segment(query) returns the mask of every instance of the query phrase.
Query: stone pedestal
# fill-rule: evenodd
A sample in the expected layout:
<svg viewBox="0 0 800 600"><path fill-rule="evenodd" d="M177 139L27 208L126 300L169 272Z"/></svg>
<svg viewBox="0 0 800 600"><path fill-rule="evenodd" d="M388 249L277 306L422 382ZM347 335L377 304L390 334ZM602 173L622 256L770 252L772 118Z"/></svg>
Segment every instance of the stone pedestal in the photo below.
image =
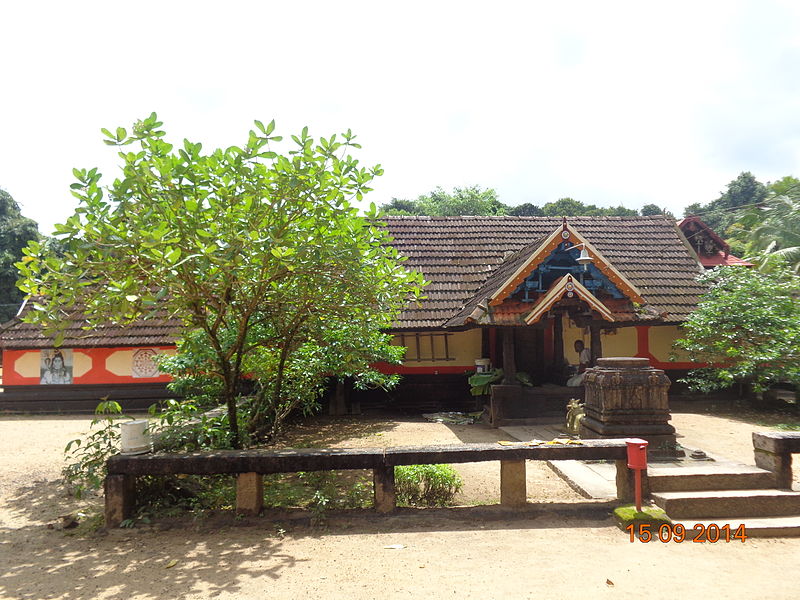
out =
<svg viewBox="0 0 800 600"><path fill-rule="evenodd" d="M649 442L648 454L658 456L683 456L683 451L676 450L675 429L668 423L670 416L667 392L671 382L663 370L651 368L647 358L616 357L598 359L596 368L587 369L584 381L585 389L585 416L581 423L580 434L582 438L613 438L632 437L643 438Z"/></svg>

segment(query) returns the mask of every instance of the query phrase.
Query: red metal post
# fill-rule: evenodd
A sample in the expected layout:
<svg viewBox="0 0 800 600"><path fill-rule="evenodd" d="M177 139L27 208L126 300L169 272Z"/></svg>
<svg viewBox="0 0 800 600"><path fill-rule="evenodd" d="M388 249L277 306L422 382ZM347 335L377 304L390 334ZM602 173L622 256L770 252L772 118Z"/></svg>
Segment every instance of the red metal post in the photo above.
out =
<svg viewBox="0 0 800 600"><path fill-rule="evenodd" d="M647 468L647 451L648 441L635 438L627 441L627 445L628 467L634 470L635 480L635 500L637 512L641 512L642 500L641 471Z"/></svg>
<svg viewBox="0 0 800 600"><path fill-rule="evenodd" d="M636 509L637 513L642 511L642 500L641 477L641 469L634 469L635 477L635 501Z"/></svg>

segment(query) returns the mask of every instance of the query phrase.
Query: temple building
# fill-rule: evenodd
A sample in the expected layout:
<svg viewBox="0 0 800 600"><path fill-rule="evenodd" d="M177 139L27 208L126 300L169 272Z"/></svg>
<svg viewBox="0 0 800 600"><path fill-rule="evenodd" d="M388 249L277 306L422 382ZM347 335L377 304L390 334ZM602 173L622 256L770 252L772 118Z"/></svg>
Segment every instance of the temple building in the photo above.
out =
<svg viewBox="0 0 800 600"><path fill-rule="evenodd" d="M385 404L414 410L465 409L473 405L466 376L487 363L504 369L506 383L515 383L515 373L525 372L534 390L556 396L581 364L581 351L592 362L603 356L644 357L673 378L695 366L671 348L682 323L695 307L704 289L695 279L713 259L735 265L726 244L696 217L678 223L663 216L633 217L502 217L385 217L386 225L399 252L407 258L406 267L420 271L430 283L423 291L424 298L404 311L391 331L394 343L408 348L402 365L377 364L381 370L405 376L397 390L361 393L357 402ZM37 328L14 319L0 330L4 374L0 408L37 409L57 401L62 407L95 404L104 396L120 400L130 408L142 408L165 394L169 376L159 373L152 356L173 352L179 324L173 321L145 321L126 328L108 327L87 331L79 318L69 328L59 349ZM561 395L576 395L572 388Z"/></svg>
<svg viewBox="0 0 800 600"><path fill-rule="evenodd" d="M513 372L525 372L546 397L554 395L567 382L581 361L575 342L590 350L592 362L601 356L627 356L648 358L652 366L664 369L674 377L695 366L673 350L673 341L680 336L680 325L695 307L704 288L695 280L704 268L697 254L674 220L661 216L637 217L389 217L385 219L395 247L408 258L407 267L421 271L430 283L424 290L425 299L404 311L394 331L396 343L408 348L403 366L382 365L383 369L405 375L401 388L390 394L396 403L426 409L467 407L469 403L464 374L475 370L476 360L488 359L492 366L504 368L506 382L514 382ZM577 395L574 390L562 390L564 396Z"/></svg>

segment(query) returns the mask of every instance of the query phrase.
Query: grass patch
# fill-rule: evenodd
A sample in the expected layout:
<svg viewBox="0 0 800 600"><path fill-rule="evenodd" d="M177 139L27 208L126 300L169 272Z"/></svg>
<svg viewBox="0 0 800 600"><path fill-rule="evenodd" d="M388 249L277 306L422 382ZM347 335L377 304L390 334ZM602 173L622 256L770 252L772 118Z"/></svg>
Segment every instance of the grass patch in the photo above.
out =
<svg viewBox="0 0 800 600"><path fill-rule="evenodd" d="M395 467L395 484L398 503L402 505L413 506L442 507L452 504L455 496L461 489L464 481L451 465L439 465L423 464Z"/></svg>
<svg viewBox="0 0 800 600"><path fill-rule="evenodd" d="M88 514L82 513L78 513L79 519L79 523L77 527L70 529L64 529L63 532L66 536L83 538L93 536L104 527L104 512L93 512Z"/></svg>
<svg viewBox="0 0 800 600"><path fill-rule="evenodd" d="M215 511L234 511L236 499L236 478L228 475L191 476L187 474L167 477L140 477L137 481L137 506L134 517L123 522L123 527L132 527L139 523L146 524L158 519L185 516L200 519ZM319 471L264 475L264 508L301 508L310 510L316 520L322 521L327 510L371 507L373 502L373 486L370 471Z"/></svg>
<svg viewBox="0 0 800 600"><path fill-rule="evenodd" d="M267 508L304 508L315 510L320 508L335 509L364 508L372 506L373 498L373 487L371 475L368 471L347 470L349 471L332 471L304 472L268 475L264 477L264 501Z"/></svg>
<svg viewBox="0 0 800 600"><path fill-rule="evenodd" d="M631 504L618 507L614 510L614 516L618 523L623 529L628 525L632 523L636 524L645 523L653 525L660 525L666 523L668 524L673 522L661 508L653 506L643 506L641 511L637 511L635 505Z"/></svg>
<svg viewBox="0 0 800 600"><path fill-rule="evenodd" d="M790 422L788 423L779 423L773 426L777 429L783 431L800 431L800 422Z"/></svg>

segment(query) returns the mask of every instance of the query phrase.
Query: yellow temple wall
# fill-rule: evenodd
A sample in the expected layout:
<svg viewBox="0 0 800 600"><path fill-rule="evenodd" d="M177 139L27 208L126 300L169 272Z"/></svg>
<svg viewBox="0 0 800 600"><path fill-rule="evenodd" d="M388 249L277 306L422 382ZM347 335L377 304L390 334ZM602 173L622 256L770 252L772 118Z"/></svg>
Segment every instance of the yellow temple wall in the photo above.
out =
<svg viewBox="0 0 800 600"><path fill-rule="evenodd" d="M475 329L447 333L447 359L445 359L445 342L440 330L433 337L436 360L431 360L430 332L425 331L417 332L404 332L406 348L408 346L407 359L402 363L404 367L450 369L456 368L463 372L465 366L473 370L475 360L481 358L482 336L481 329ZM420 333L420 359L417 360L415 333ZM401 345L401 338L399 334L395 334L392 341L392 345Z"/></svg>

